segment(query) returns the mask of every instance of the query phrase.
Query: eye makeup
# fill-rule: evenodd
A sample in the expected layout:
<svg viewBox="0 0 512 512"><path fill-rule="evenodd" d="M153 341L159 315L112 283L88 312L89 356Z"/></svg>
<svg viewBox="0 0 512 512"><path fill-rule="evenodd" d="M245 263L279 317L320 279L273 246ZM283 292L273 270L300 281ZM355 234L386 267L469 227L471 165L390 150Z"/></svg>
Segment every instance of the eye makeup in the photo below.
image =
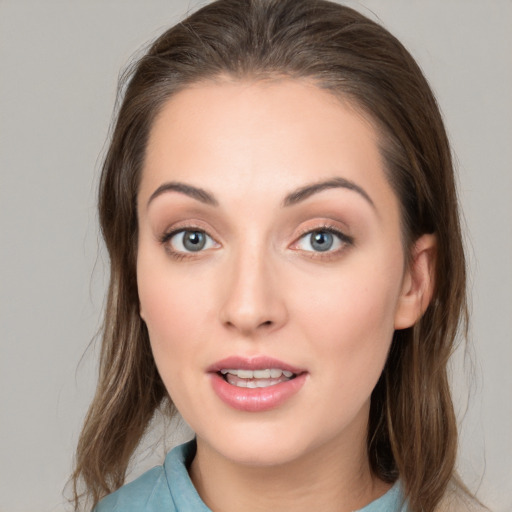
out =
<svg viewBox="0 0 512 512"><path fill-rule="evenodd" d="M326 261L330 261L339 257L354 245L354 238L346 234L337 227L324 221L319 225L305 227L290 247L292 250L299 251L307 257Z"/></svg>
<svg viewBox="0 0 512 512"><path fill-rule="evenodd" d="M187 221L189 222L181 222L164 231L158 238L159 243L163 246L167 254L175 260L180 260L196 258L206 251L222 247L207 231L204 226L202 226L198 223Z"/></svg>
<svg viewBox="0 0 512 512"><path fill-rule="evenodd" d="M287 248L299 252L308 258L329 261L339 257L354 245L354 238L346 234L338 228L327 222L315 223L311 222L307 228L303 228ZM186 259L195 259L202 256L206 252L220 248L221 244L215 240L204 227L192 222L181 222L178 226L174 226L158 237L159 242L170 257L178 261L182 261Z"/></svg>

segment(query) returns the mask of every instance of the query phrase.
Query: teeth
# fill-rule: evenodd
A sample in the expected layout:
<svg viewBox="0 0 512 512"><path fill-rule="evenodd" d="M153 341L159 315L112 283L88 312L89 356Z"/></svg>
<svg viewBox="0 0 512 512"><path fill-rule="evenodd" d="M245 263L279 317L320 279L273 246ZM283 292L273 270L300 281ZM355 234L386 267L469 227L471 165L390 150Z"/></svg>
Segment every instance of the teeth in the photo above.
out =
<svg viewBox="0 0 512 512"><path fill-rule="evenodd" d="M222 375L230 374L238 377L242 379L277 379L283 376L287 378L291 378L294 374L290 371L273 368L273 369L254 370L236 369L222 369L221 372Z"/></svg>
<svg viewBox="0 0 512 512"><path fill-rule="evenodd" d="M292 372L275 368L271 369L248 370L242 369L221 369L220 373L225 376L225 380L232 385L245 388L263 388L276 385L280 383L285 382L294 376Z"/></svg>
<svg viewBox="0 0 512 512"><path fill-rule="evenodd" d="M271 377L271 370L269 369L265 369L267 370L257 370L253 371L253 377L257 379L267 379Z"/></svg>

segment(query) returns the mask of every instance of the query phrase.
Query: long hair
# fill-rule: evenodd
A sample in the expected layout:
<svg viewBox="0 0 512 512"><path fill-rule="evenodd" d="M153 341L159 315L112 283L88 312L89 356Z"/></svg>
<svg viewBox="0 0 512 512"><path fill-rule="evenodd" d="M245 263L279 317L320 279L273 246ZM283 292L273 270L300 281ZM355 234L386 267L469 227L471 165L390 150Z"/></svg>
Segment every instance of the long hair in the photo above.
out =
<svg viewBox="0 0 512 512"><path fill-rule="evenodd" d="M454 477L457 441L457 431L447 374L447 363L453 349L458 329L467 325L466 273L450 148L437 103L418 65L399 41L381 26L349 8L323 0L219 0L205 6L160 36L138 62L129 70L120 87L122 98L103 167L99 192L99 214L102 232L110 258L110 281L105 312L98 387L86 418L78 446L74 476L75 508L80 500L80 484L94 503L123 484L130 459L157 408L173 408L153 360L146 328L140 317L136 282L137 228L136 200L149 132L156 115L173 94L194 83L221 79L260 80L276 77L308 80L355 105L378 128L380 149L388 179L400 202L405 255L420 234L435 233L438 245L433 299L422 318L412 328L396 331L385 368L371 398L367 446L372 472L387 483L400 478L412 512L433 512Z"/></svg>

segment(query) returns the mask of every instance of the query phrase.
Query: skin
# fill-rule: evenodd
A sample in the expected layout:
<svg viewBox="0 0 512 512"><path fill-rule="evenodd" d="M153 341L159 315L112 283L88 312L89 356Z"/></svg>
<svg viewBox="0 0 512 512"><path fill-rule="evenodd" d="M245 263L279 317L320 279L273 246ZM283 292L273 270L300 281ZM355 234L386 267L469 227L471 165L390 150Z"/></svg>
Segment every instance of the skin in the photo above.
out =
<svg viewBox="0 0 512 512"><path fill-rule="evenodd" d="M147 325L156 364L173 402L197 435L197 453L189 471L200 496L213 511L280 509L338 511L359 509L380 496L390 487L371 474L365 450L370 396L384 366L394 330L413 325L425 309L431 296L435 238L425 234L414 245L411 264L407 269L401 240L399 203L386 178L374 126L351 106L308 82L283 80L268 82L215 82L192 86L169 99L152 126L138 197L139 233L137 273L141 315ZM212 389L207 367L230 355L249 357L264 354L306 370L307 376L302 389L277 408L262 412L239 411L223 403ZM287 207L283 199L298 188L339 177L359 186L360 192L343 187L325 188ZM201 252L185 252L180 234L162 239L170 232L185 229L207 232L209 241ZM314 251L308 232L327 228L343 232L351 241L335 237L332 251ZM158 188L173 181L204 189L215 198L216 205L207 204L180 191L168 190L150 199Z"/></svg>

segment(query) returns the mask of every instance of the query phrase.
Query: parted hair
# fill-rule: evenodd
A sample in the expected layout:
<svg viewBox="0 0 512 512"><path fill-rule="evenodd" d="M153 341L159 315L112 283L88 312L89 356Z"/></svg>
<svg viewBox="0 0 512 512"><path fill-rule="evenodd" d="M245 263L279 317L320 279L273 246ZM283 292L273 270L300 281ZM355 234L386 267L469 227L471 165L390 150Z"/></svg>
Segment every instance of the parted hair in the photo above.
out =
<svg viewBox="0 0 512 512"><path fill-rule="evenodd" d="M161 35L121 78L118 107L102 169L99 191L99 218L110 261L110 279L103 324L101 354L97 390L85 420L77 450L73 480L75 510L87 496L94 503L123 484L130 459L158 408L172 415L173 406L155 366L145 323L140 319L136 277L137 240L138 234L136 200L150 129L161 108L176 92L201 81L231 80L254 81L277 78L306 79L357 107L376 127L386 175L400 202L404 251L408 256L417 237L429 232L437 237L434 296L424 315L413 327L395 332L386 365L371 398L367 443L368 455L373 473L390 484L400 478L412 512L432 512L437 508L455 476L457 430L446 368L460 330L467 329L466 271L450 147L436 100L421 70L403 45L383 27L352 9L326 0L219 0L206 5Z"/></svg>

